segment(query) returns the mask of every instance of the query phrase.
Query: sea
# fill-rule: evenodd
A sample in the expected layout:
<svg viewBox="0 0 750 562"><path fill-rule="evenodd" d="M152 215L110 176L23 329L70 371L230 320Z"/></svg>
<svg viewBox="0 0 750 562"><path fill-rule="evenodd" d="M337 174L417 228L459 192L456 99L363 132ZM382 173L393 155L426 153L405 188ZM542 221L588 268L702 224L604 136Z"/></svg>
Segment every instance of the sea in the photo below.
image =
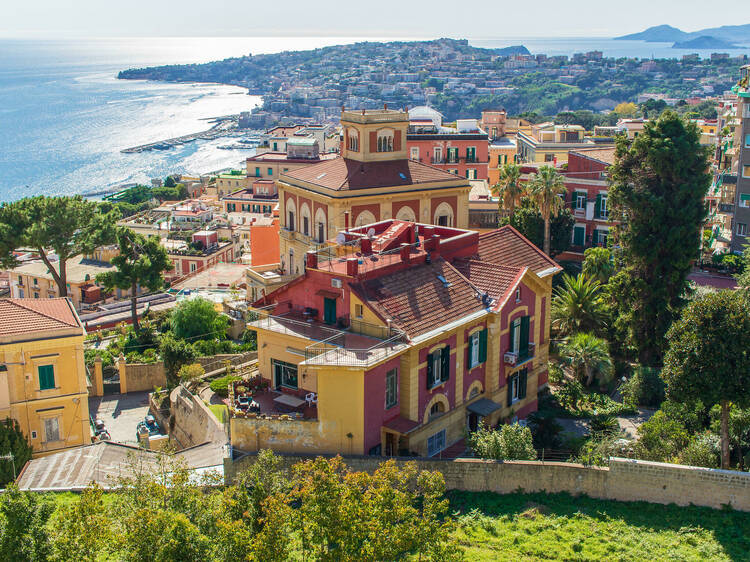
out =
<svg viewBox="0 0 750 562"><path fill-rule="evenodd" d="M249 111L262 101L239 87L214 84L177 84L148 81L117 80L116 75L122 69L167 64L198 63L244 55L308 49L367 40L394 40L377 38L345 37L166 38L0 39L0 202L36 195L82 194L92 196L125 185L177 173L197 175L240 165L254 150L223 150L218 147L233 143L231 139L191 142L171 149L137 153L121 153L121 149L209 129L209 118ZM681 57L685 52L673 49L669 44L611 40L607 38L518 38L470 38L469 43L478 47L501 47L524 44L531 52L552 55L601 50L605 56L646 58ZM731 54L750 53L750 49L732 50ZM711 51L698 53L709 57Z"/></svg>

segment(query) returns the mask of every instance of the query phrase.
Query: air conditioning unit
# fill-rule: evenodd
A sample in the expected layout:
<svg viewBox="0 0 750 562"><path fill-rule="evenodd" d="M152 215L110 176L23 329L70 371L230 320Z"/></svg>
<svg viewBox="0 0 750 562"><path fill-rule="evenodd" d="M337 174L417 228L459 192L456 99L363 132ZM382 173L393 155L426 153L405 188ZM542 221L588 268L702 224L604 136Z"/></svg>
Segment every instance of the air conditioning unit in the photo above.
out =
<svg viewBox="0 0 750 562"><path fill-rule="evenodd" d="M507 364L514 366L516 365L518 356L516 353L508 352L507 351L504 355L504 363Z"/></svg>
<svg viewBox="0 0 750 562"><path fill-rule="evenodd" d="M342 287L342 281L339 279L334 278L334 279L331 280L331 286L334 288L341 289Z"/></svg>

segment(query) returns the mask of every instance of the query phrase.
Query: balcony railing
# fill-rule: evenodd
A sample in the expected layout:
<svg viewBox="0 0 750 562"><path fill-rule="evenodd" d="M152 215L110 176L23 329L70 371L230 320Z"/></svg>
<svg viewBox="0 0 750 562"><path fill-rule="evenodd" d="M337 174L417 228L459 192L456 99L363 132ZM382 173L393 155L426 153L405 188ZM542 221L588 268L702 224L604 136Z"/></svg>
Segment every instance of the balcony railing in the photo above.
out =
<svg viewBox="0 0 750 562"><path fill-rule="evenodd" d="M504 354L504 362L506 365L517 366L525 362L534 358L535 354L535 344L529 341L527 353L509 351Z"/></svg>

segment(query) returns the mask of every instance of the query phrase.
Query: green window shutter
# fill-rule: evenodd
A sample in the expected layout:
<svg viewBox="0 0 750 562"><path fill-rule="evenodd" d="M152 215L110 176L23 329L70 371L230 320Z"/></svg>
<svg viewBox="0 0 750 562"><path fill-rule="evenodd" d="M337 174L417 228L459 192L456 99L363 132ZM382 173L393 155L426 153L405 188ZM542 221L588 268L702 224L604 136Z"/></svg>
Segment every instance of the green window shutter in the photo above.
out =
<svg viewBox="0 0 750 562"><path fill-rule="evenodd" d="M598 245L598 230L596 229L594 229L592 233L592 240L591 245L594 246Z"/></svg>
<svg viewBox="0 0 750 562"><path fill-rule="evenodd" d="M54 371L54 367L51 365L38 366L38 371L40 390L52 389L55 388Z"/></svg>
<svg viewBox="0 0 750 562"><path fill-rule="evenodd" d="M511 406L512 404L512 391L511 393L513 379L519 375L516 374L509 377L508 377L506 385L507 395L507 406Z"/></svg>
<svg viewBox="0 0 750 562"><path fill-rule="evenodd" d="M513 320L510 324L509 343L508 351L511 352L513 351L515 342L514 341L514 323Z"/></svg>
<svg viewBox="0 0 750 562"><path fill-rule="evenodd" d="M526 397L527 389L527 369L522 369L519 373L519 399L522 399Z"/></svg>
<svg viewBox="0 0 750 562"><path fill-rule="evenodd" d="M594 217L598 219L599 218L601 218L601 206L602 196L601 194L597 194L596 201L596 203L594 211Z"/></svg>
<svg viewBox="0 0 750 562"><path fill-rule="evenodd" d="M433 377L433 354L427 353L427 366L426 385L427 389L431 389L433 385L432 381Z"/></svg>
<svg viewBox="0 0 750 562"><path fill-rule="evenodd" d="M486 328L480 332L479 337L479 362L482 363L486 362L487 356L487 330Z"/></svg>
<svg viewBox="0 0 750 562"><path fill-rule="evenodd" d="M530 316L525 316L521 318L521 322L520 337L519 353L522 358L528 357L529 338L530 324Z"/></svg>
<svg viewBox="0 0 750 562"><path fill-rule="evenodd" d="M441 358L441 382L445 382L449 379L450 369L450 347L447 346L442 349Z"/></svg>
<svg viewBox="0 0 750 562"><path fill-rule="evenodd" d="M467 370L473 367L471 361L473 349L473 337L470 335L468 338L467 354L467 358L466 362Z"/></svg>

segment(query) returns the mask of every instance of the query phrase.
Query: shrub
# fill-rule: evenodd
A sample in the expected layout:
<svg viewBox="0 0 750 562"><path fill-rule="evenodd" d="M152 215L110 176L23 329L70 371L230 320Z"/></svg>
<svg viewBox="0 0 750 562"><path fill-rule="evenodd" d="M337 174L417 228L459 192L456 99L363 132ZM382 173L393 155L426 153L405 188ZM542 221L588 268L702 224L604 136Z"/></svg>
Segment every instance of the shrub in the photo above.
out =
<svg viewBox="0 0 750 562"><path fill-rule="evenodd" d="M538 449L547 448L558 448L561 442L560 438L560 434L562 427L556 420L554 412L535 412L528 416L529 426L532 434L534 447Z"/></svg>
<svg viewBox="0 0 750 562"><path fill-rule="evenodd" d="M31 458L32 454L32 448L23 432L17 420L9 418L7 418L0 423L0 454L4 455L9 453L13 455L13 463L9 460L0 460L0 486L4 487L10 482L12 482L17 474ZM14 461L16 474L14 474Z"/></svg>
<svg viewBox="0 0 750 562"><path fill-rule="evenodd" d="M242 376L232 375L226 375L212 381L209 385L212 391L221 396L227 397L228 393L228 387L230 383L242 380Z"/></svg>
<svg viewBox="0 0 750 562"><path fill-rule="evenodd" d="M710 468L715 468L719 466L720 445L720 441L718 436L710 432L705 432L694 436L688 444L679 454L675 460L680 464Z"/></svg>
<svg viewBox="0 0 750 562"><path fill-rule="evenodd" d="M663 411L659 410L650 419L638 428L639 439L636 446L639 457L643 459L661 462L668 462L677 456L681 450L685 448L689 441L688 431L681 422L668 418Z"/></svg>
<svg viewBox="0 0 750 562"><path fill-rule="evenodd" d="M595 433L602 433L615 435L619 433L620 427L616 417L609 415L599 415L592 418L590 423L591 431Z"/></svg>
<svg viewBox="0 0 750 562"><path fill-rule="evenodd" d="M621 390L624 402L633 406L638 406L657 407L664 401L665 395L665 385L657 370L652 368L641 366L635 370L634 375L621 386Z"/></svg>
<svg viewBox="0 0 750 562"><path fill-rule="evenodd" d="M201 298L192 298L181 302L172 310L170 321L172 330L177 338L186 339L222 339L226 337L226 330L228 326L228 318L216 310L212 302Z"/></svg>
<svg viewBox="0 0 750 562"><path fill-rule="evenodd" d="M187 365L183 365L178 372L178 377L180 381L190 387L194 386L205 372L203 366L197 363Z"/></svg>
<svg viewBox="0 0 750 562"><path fill-rule="evenodd" d="M480 429L469 436L469 445L474 455L481 458L503 460L535 460L537 456L533 444L533 437L530 429L516 423L509 425L502 425L496 430L485 428Z"/></svg>

